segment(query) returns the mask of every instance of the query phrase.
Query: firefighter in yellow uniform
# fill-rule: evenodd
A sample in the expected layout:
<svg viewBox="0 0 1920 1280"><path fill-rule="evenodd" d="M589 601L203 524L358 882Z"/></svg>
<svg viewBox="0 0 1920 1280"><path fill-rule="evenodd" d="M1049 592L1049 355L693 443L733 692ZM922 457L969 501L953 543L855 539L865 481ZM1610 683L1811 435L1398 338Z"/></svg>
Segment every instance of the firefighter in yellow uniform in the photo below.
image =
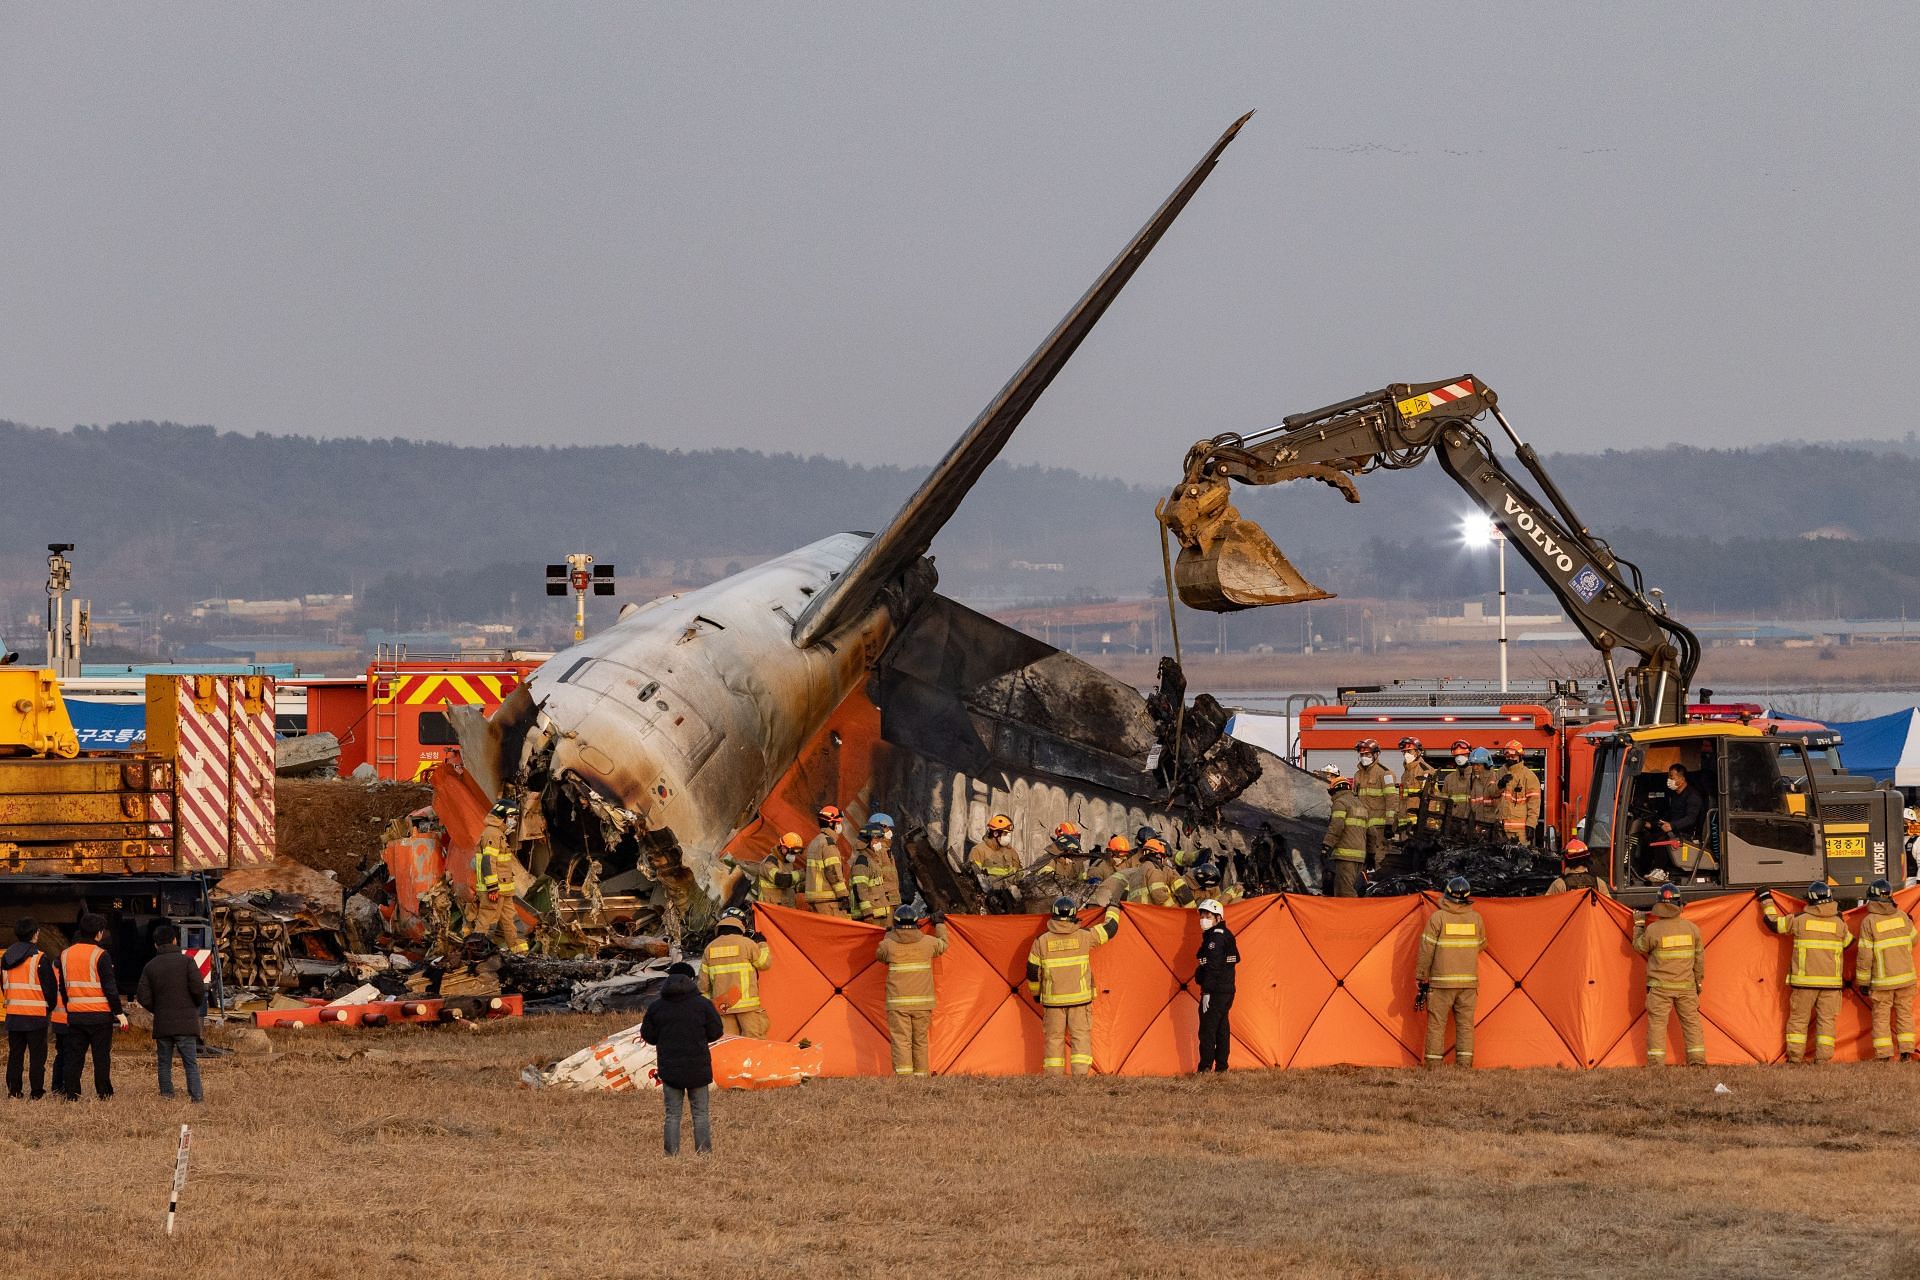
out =
<svg viewBox="0 0 1920 1280"><path fill-rule="evenodd" d="M748 912L736 907L722 912L715 936L703 951L697 989L719 1009L725 1032L764 1040L770 1025L762 1003L759 975L771 966L771 951L764 938L750 929Z"/></svg>
<svg viewBox="0 0 1920 1280"><path fill-rule="evenodd" d="M1471 759L1472 747L1465 739L1457 739L1449 746L1454 766L1441 775L1436 789L1440 797L1441 829L1448 838L1458 839L1470 831L1473 823L1472 790L1475 768Z"/></svg>
<svg viewBox="0 0 1920 1280"><path fill-rule="evenodd" d="M891 867L889 852L893 822L888 814L873 814L858 834L859 847L855 849L851 862L849 881L849 911L853 918L884 926L890 921L894 904L890 903L886 873Z"/></svg>
<svg viewBox="0 0 1920 1280"><path fill-rule="evenodd" d="M876 959L887 966L886 1006L894 1075L929 1075L929 1042L931 1021L937 999L933 962L948 949L949 937L944 915L936 910L928 915L935 932L930 937L920 929L912 906L900 906L892 914L892 927L877 946Z"/></svg>
<svg viewBox="0 0 1920 1280"><path fill-rule="evenodd" d="M1367 824L1350 780L1335 777L1330 788L1332 811L1322 850L1331 860L1332 878L1329 897L1359 897L1359 886L1367 852Z"/></svg>
<svg viewBox="0 0 1920 1280"><path fill-rule="evenodd" d="M823 915L844 917L849 914L849 889L840 837L843 824L843 813L837 806L825 805L817 812L820 831L805 848L804 898L811 910Z"/></svg>
<svg viewBox="0 0 1920 1280"><path fill-rule="evenodd" d="M1808 1020L1812 1019L1814 1043L1813 1056L1816 1063L1828 1062L1834 1053L1837 1016L1844 979L1844 951L1853 939L1833 900L1830 887L1822 881L1808 885L1806 911L1788 916L1779 911L1769 890L1757 892L1765 921L1775 932L1793 937L1789 975L1790 1001L1785 1037L1787 1057L1794 1063L1804 1062L1807 1056Z"/></svg>
<svg viewBox="0 0 1920 1280"><path fill-rule="evenodd" d="M1515 843L1529 843L1540 818L1541 808L1541 783L1536 773L1523 762L1523 746L1515 739L1505 744L1502 749L1495 814L1503 839Z"/></svg>
<svg viewBox="0 0 1920 1280"><path fill-rule="evenodd" d="M1647 1066L1665 1065L1670 1017L1677 1011L1682 1030L1688 1065L1705 1065L1706 1056L1703 1027L1699 1015L1698 1000L1704 978L1704 943L1698 926L1682 917L1680 893L1671 883L1661 886L1658 900L1647 916L1637 918L1632 941L1636 951L1647 957L1646 1009L1648 1018Z"/></svg>
<svg viewBox="0 0 1920 1280"><path fill-rule="evenodd" d="M895 833L894 819L884 812L872 814L862 833L867 845L879 882L879 891L885 901L886 913L876 921L884 926L894 910L903 904L897 860L894 855Z"/></svg>
<svg viewBox="0 0 1920 1280"><path fill-rule="evenodd" d="M1451 1014L1455 1028L1455 1061L1458 1066L1471 1068L1474 1050L1474 1016L1477 1003L1477 963L1486 942L1485 922L1471 905L1471 885L1464 876L1449 879L1440 906L1430 915L1422 934L1418 958L1416 1007L1425 1007L1428 1016L1424 1063L1430 1070L1443 1064L1447 1020Z"/></svg>
<svg viewBox="0 0 1920 1280"><path fill-rule="evenodd" d="M1381 745L1371 737L1357 742L1358 766L1353 778L1353 787L1358 800L1359 814L1366 827L1366 851L1377 868L1386 860L1388 837L1398 828L1399 792L1393 775L1377 760Z"/></svg>
<svg viewBox="0 0 1920 1280"><path fill-rule="evenodd" d="M783 835L775 849L766 859L750 868L753 878L756 902L791 908L795 905L796 891L802 883L803 873L799 862L803 858L804 842L798 833L788 832Z"/></svg>
<svg viewBox="0 0 1920 1280"><path fill-rule="evenodd" d="M1409 736L1401 738L1398 744L1403 756L1403 768L1399 785L1400 809L1397 826L1403 835L1417 832L1438 833L1445 808L1441 775L1425 758L1423 743L1417 738Z"/></svg>
<svg viewBox="0 0 1920 1280"><path fill-rule="evenodd" d="M1056 899L1046 929L1035 939L1027 961L1027 988L1041 1006L1043 1017L1043 1073L1059 1075L1069 1068L1074 1076L1090 1075L1093 1061L1091 1049L1091 1006L1095 996L1091 951L1110 940L1120 930L1120 908L1109 904L1101 921L1088 929L1078 926L1074 900L1064 896Z"/></svg>
<svg viewBox="0 0 1920 1280"><path fill-rule="evenodd" d="M1562 868L1560 874L1545 892L1550 895L1566 892L1583 892L1590 889L1605 897L1612 897L1608 884L1593 870L1591 851L1584 841L1576 838L1567 841L1562 852Z"/></svg>
<svg viewBox="0 0 1920 1280"><path fill-rule="evenodd" d="M1195 900L1192 890L1186 879L1169 865L1170 855L1166 844L1157 837L1149 837L1142 845L1139 856L1141 873L1139 886L1130 894L1130 900L1165 906L1191 906Z"/></svg>
<svg viewBox="0 0 1920 1280"><path fill-rule="evenodd" d="M517 892L513 861L508 851L508 833L518 813L510 802L499 801L492 807L477 842L474 859L474 913L468 932L489 937L501 951L526 952L529 945L520 936L513 900Z"/></svg>
<svg viewBox="0 0 1920 1280"><path fill-rule="evenodd" d="M974 846L969 855L969 863L988 888L1001 887L1021 873L1024 868L1020 854L1013 844L1013 823L1005 814L995 814L988 821L985 838Z"/></svg>
<svg viewBox="0 0 1920 1280"><path fill-rule="evenodd" d="M1856 984L1870 1004L1874 1057L1880 1060L1909 1060L1915 1056L1915 1028L1913 1010L1916 980L1914 957L1915 927L1913 920L1893 902L1891 884L1885 879L1877 879L1868 888L1867 913L1862 920L1856 955Z"/></svg>

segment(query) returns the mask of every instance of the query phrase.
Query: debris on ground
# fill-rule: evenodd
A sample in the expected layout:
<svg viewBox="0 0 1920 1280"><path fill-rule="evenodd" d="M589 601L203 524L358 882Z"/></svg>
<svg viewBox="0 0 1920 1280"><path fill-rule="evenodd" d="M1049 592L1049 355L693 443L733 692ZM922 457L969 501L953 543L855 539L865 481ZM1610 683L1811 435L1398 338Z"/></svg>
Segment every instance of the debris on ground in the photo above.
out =
<svg viewBox="0 0 1920 1280"><path fill-rule="evenodd" d="M620 1092L660 1088L654 1048L641 1039L638 1024L613 1034L544 1069L529 1065L520 1074L524 1088L560 1088L590 1092ZM723 1088L755 1090L793 1086L820 1075L824 1068L824 1049L802 1041L799 1045L730 1035L711 1045L714 1085Z"/></svg>
<svg viewBox="0 0 1920 1280"><path fill-rule="evenodd" d="M1368 897L1393 896L1439 890L1454 876L1465 876L1477 897L1519 897L1543 894L1560 872L1560 860L1519 843L1501 842L1451 844L1411 842L1398 855L1401 864L1415 866L1419 870L1402 870L1371 881L1366 892Z"/></svg>
<svg viewBox="0 0 1920 1280"><path fill-rule="evenodd" d="M278 777L309 776L330 776L336 771L340 752L340 744L334 734L324 731L277 740L275 746L275 766Z"/></svg>

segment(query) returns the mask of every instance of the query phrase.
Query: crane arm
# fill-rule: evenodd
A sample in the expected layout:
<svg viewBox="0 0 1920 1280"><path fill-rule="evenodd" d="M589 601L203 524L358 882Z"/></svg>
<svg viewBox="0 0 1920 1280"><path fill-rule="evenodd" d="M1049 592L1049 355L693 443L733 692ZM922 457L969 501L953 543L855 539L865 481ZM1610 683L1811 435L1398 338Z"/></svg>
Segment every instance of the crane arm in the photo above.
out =
<svg viewBox="0 0 1920 1280"><path fill-rule="evenodd" d="M1639 659L1628 673L1638 724L1679 723L1699 658L1698 639L1648 598L1638 566L1619 557L1585 526L1529 447L1501 414L1495 393L1470 375L1439 382L1396 385L1284 420L1279 426L1248 436L1228 434L1197 442L1187 454L1184 479L1155 513L1183 548L1175 567L1175 585L1188 607L1218 612L1328 597L1298 573L1257 525L1242 518L1231 502L1231 484L1268 485L1304 478L1328 483L1357 503L1354 477L1377 470L1403 470L1435 457L1444 471L1472 497L1538 574L1588 641L1601 653L1620 706L1626 707L1612 651L1623 647ZM1498 421L1539 492L1534 492L1505 467L1475 420L1484 414Z"/></svg>

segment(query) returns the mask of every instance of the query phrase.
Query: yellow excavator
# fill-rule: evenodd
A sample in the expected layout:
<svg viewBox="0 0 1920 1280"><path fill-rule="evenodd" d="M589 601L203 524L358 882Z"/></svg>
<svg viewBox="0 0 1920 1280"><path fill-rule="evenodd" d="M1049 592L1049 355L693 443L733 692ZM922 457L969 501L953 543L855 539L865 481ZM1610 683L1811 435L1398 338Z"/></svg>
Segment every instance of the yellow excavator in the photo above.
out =
<svg viewBox="0 0 1920 1280"><path fill-rule="evenodd" d="M1697 637L1649 596L1640 571L1587 527L1503 414L1494 391L1471 374L1434 382L1399 384L1283 419L1279 426L1248 435L1229 433L1196 442L1187 453L1182 480L1155 513L1181 548L1172 575L1180 599L1193 609L1222 612L1326 598L1232 502L1232 484L1264 486L1296 479L1317 479L1357 502L1356 475L1413 468L1431 457L1482 509L1532 567L1601 657L1620 724L1595 755L1595 773L1580 833L1622 897L1648 896L1666 879L1720 889L1803 885L1820 878L1857 894L1873 878L1900 882L1906 871L1900 796L1848 775L1815 777L1804 740L1740 724L1688 722L1688 694L1701 656ZM1680 851L1659 829L1668 766L1681 764L1709 801L1699 844ZM1477 419L1497 422L1539 492L1533 492L1503 465ZM1637 658L1624 677L1615 664L1616 648Z"/></svg>

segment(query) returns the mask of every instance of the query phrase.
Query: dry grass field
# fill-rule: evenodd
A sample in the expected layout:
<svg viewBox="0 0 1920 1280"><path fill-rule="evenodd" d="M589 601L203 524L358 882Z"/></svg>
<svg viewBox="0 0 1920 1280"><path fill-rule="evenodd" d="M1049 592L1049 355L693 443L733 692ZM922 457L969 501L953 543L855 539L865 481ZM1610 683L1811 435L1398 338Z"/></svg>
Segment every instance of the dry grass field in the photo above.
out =
<svg viewBox="0 0 1920 1280"><path fill-rule="evenodd" d="M209 1067L206 1107L156 1099L145 1038L123 1035L113 1102L0 1104L0 1150L10 1171L0 1237L9 1276L253 1278L731 1276L1255 1276L1770 1276L1808 1264L1889 1277L1920 1275L1920 1237L1908 1177L1919 1155L1920 1065L1595 1072L1248 1072L1201 1080L861 1079L716 1098L717 1158L659 1154L659 1097L529 1093L514 1084L523 1063L559 1056L624 1023L624 1018L547 1018L468 1029L278 1032L275 1057L222 1059ZM180 1120L195 1123L194 1161L178 1238L161 1234L173 1145Z"/></svg>

